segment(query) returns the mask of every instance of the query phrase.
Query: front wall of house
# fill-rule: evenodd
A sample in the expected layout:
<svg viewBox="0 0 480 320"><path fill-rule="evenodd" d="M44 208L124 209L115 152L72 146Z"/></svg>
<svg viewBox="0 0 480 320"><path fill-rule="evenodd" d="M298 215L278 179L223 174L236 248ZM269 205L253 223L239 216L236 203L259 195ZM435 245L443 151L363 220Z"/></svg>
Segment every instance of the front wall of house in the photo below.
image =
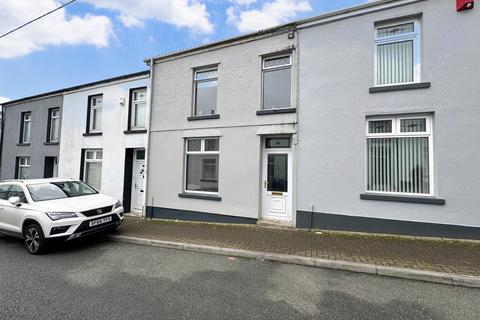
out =
<svg viewBox="0 0 480 320"><path fill-rule="evenodd" d="M129 97L130 88L147 87L150 79L144 78L143 79L126 81L101 86L76 92L68 93L64 96L65 111L63 115L62 140L60 151L59 177L79 179L80 175L82 149L103 149L103 153L101 181L101 191L122 200L123 194L125 148L146 148L146 134L123 134L128 127ZM82 136L86 132L88 97L97 94L103 94L102 127L102 136ZM120 102L123 97L126 103L122 106Z"/></svg>
<svg viewBox="0 0 480 320"><path fill-rule="evenodd" d="M147 205L152 207L180 210L197 212L258 219L261 203L261 137L258 133L279 129L276 125L285 124L289 128L295 128L296 113L259 116L255 113L261 109L261 77L262 55L284 50L294 44L296 40L289 40L286 33L280 35L217 50L163 62L155 64L151 133L148 175ZM215 135L220 135L219 174L219 194L221 201L215 201L179 198L178 194L182 193L185 179L184 172L184 149L185 137ZM186 121L192 114L193 68L218 64L218 80L217 111L221 118L210 120ZM295 62L292 71L292 78L296 73ZM295 90L291 91L295 102Z"/></svg>
<svg viewBox="0 0 480 320"><path fill-rule="evenodd" d="M58 157L59 149L59 145L45 145L47 137L48 120L49 108L59 107L62 115L62 108L63 98L60 94L59 96L41 98L37 100L26 101L4 107L4 130L2 152L2 162L1 179L13 179L15 175L16 157L23 156L30 156L30 178L44 178L44 173L45 157ZM30 146L18 146L20 138L21 118L22 112L31 111L31 123Z"/></svg>
<svg viewBox="0 0 480 320"><path fill-rule="evenodd" d="M480 9L457 13L453 0L429 0L336 22L300 31L300 59L302 63L300 74L300 102L299 121L300 125L298 195L298 210L344 215L480 227L480 191L478 187L480 175L480 150L479 146L480 128L478 121L480 117L480 69L479 65L480 49L478 33L480 26ZM434 205L360 200L359 195L365 192L366 161L365 120L366 115L412 113L416 112L433 112L434 192L436 197L447 200L444 206ZM368 89L374 85L374 22L419 13L423 14L421 21L421 81L430 81L432 88L370 94Z"/></svg>

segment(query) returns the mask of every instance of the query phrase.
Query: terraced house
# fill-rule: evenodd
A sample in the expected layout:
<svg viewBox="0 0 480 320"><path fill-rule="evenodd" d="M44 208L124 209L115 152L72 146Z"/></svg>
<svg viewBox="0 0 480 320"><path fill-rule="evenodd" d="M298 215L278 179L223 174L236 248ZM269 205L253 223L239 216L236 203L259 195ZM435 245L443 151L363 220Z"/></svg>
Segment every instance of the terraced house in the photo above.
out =
<svg viewBox="0 0 480 320"><path fill-rule="evenodd" d="M63 102L63 96L61 91L56 91L8 102L3 104L1 171L1 180L8 179L44 178L57 176L61 122L61 117Z"/></svg>
<svg viewBox="0 0 480 320"><path fill-rule="evenodd" d="M148 59L153 79L153 92L147 191L147 213L153 217L197 220L284 224L299 227L458 237L479 237L480 227L478 182L480 153L474 146L480 133L477 125L480 81L477 76L480 45L475 33L466 31L480 28L479 10L457 10L454 0L383 0L363 5L231 39Z"/></svg>

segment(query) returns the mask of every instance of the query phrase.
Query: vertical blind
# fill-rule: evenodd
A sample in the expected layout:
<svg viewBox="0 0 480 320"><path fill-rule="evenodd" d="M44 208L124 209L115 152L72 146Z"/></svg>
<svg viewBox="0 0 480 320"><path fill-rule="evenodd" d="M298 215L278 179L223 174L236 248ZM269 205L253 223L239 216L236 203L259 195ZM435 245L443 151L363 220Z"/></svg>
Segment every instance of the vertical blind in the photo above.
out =
<svg viewBox="0 0 480 320"><path fill-rule="evenodd" d="M430 190L429 165L429 141L427 137L403 137L401 138L371 138L367 139L367 153L368 159L367 176L368 181L367 190L369 191L410 193L419 194L429 194Z"/></svg>
<svg viewBox="0 0 480 320"><path fill-rule="evenodd" d="M412 39L407 41L377 45L377 84L381 85L387 84L414 82L414 54L413 50L414 46Z"/></svg>

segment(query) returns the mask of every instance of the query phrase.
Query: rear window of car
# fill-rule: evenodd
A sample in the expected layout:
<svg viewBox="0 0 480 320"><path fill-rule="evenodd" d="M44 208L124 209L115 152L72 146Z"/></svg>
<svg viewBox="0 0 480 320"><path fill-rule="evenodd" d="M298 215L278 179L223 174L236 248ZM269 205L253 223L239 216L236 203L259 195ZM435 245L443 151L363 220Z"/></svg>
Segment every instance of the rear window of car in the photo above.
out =
<svg viewBox="0 0 480 320"><path fill-rule="evenodd" d="M92 188L83 182L77 181L68 181L64 182L60 182L44 183L28 185L27 187L29 191L33 201L43 201L74 197L89 195L98 193Z"/></svg>

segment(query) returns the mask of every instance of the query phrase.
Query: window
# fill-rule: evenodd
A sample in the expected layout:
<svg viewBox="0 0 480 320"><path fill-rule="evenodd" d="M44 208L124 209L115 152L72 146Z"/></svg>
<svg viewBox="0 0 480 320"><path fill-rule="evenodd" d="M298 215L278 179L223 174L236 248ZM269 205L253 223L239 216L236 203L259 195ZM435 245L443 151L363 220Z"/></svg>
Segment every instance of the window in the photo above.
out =
<svg viewBox="0 0 480 320"><path fill-rule="evenodd" d="M146 120L146 97L147 91L145 87L140 89L135 89L131 91L130 96L131 101L130 102L130 129L144 129Z"/></svg>
<svg viewBox="0 0 480 320"><path fill-rule="evenodd" d="M266 138L265 142L265 146L267 149L284 148L290 148L290 143L291 139L288 137L276 137L272 138Z"/></svg>
<svg viewBox="0 0 480 320"><path fill-rule="evenodd" d="M101 190L101 184L102 164L103 154L102 150L85 150L84 164L83 181L85 182L97 190Z"/></svg>
<svg viewBox="0 0 480 320"><path fill-rule="evenodd" d="M18 157L17 159L16 178L19 179L29 179L30 171L30 157Z"/></svg>
<svg viewBox="0 0 480 320"><path fill-rule="evenodd" d="M93 96L89 97L88 116L88 132L101 132L102 128L102 113L103 95L95 95L97 96Z"/></svg>
<svg viewBox="0 0 480 320"><path fill-rule="evenodd" d="M366 147L367 153L367 179L366 186L367 192L386 193L398 193L414 195L433 195L432 121L430 116L404 116L400 117L380 118L367 119Z"/></svg>
<svg viewBox="0 0 480 320"><path fill-rule="evenodd" d="M263 61L263 67L262 84L263 88L262 109L267 110L272 109L291 108L291 55L284 55L281 56L265 58Z"/></svg>
<svg viewBox="0 0 480 320"><path fill-rule="evenodd" d="M218 193L218 173L219 151L219 138L193 138L186 140L186 191L193 192L197 192Z"/></svg>
<svg viewBox="0 0 480 320"><path fill-rule="evenodd" d="M49 109L48 130L47 138L47 142L57 142L59 141L60 119L60 109L58 108L51 108L53 109Z"/></svg>
<svg viewBox="0 0 480 320"><path fill-rule="evenodd" d="M375 84L380 86L385 85L405 84L407 83L420 82L420 25L418 20L406 20L404 21L387 24L381 24L376 26L376 31Z"/></svg>
<svg viewBox="0 0 480 320"><path fill-rule="evenodd" d="M212 69L195 71L194 76L194 115L198 116L205 115L212 115L217 113L217 98L218 76L218 68Z"/></svg>
<svg viewBox="0 0 480 320"><path fill-rule="evenodd" d="M8 198L15 197L16 197L20 198L20 202L23 203L27 203L27 200L24 192L21 186L17 185L12 185L12 186L9 192Z"/></svg>
<svg viewBox="0 0 480 320"><path fill-rule="evenodd" d="M9 198L9 192L11 185L7 184L2 184L4 185L0 185L0 200L8 200Z"/></svg>
<svg viewBox="0 0 480 320"><path fill-rule="evenodd" d="M21 114L21 126L20 139L20 143L22 143L26 144L30 143L31 125L31 112L25 112Z"/></svg>

